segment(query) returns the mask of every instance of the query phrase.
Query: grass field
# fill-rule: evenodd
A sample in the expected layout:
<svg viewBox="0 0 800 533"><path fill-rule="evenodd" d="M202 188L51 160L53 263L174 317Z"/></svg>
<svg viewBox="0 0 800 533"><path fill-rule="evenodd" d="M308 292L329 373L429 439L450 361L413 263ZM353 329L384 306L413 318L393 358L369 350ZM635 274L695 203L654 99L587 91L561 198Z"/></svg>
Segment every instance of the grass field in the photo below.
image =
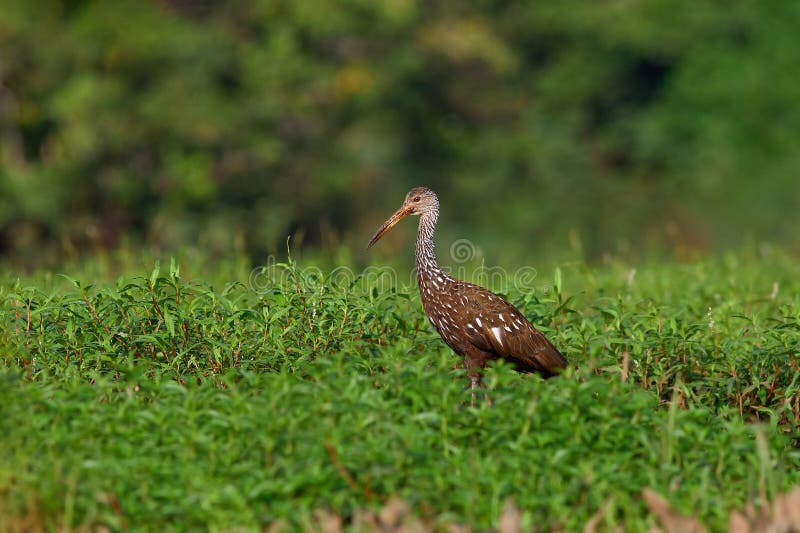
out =
<svg viewBox="0 0 800 533"><path fill-rule="evenodd" d="M182 275L174 262L112 280L87 270L67 276L6 274L0 292L0 449L0 527L6 531L29 529L196 530L259 529L284 519L291 529L319 527L317 510L332 509L348 522L357 510L381 509L393 495L405 500L416 517L439 528L449 523L469 524L480 530L494 527L508 499L517 502L525 528L580 530L595 515L601 527L643 531L658 523L641 496L646 487L665 497L676 512L696 516L712 530L725 530L731 510L753 501L757 508L800 483L800 267L790 258L774 253L722 257L691 264L566 264L538 276L534 287L506 287L505 294L565 352L573 368L548 382L498 365L488 369L486 383L493 405L471 406L458 360L426 322L415 287L391 286L376 279L336 277L303 264L278 265L254 279L241 266Z"/></svg>

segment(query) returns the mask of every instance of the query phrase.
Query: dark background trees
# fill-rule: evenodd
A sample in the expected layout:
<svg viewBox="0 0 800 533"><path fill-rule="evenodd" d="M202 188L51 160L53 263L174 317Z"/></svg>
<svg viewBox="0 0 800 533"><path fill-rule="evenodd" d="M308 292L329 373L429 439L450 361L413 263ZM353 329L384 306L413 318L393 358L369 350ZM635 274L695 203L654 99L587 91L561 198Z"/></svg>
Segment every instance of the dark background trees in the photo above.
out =
<svg viewBox="0 0 800 533"><path fill-rule="evenodd" d="M554 2L372 0L235 1L185 0L161 1L3 0L0 19L0 252L17 264L37 264L124 245L165 249L195 244L222 255L235 245L253 255L280 252L291 233L296 247L326 254L342 245L361 247L376 224L397 205L408 187L424 184L435 188L443 199L445 239L467 236L494 254L509 253L521 259L569 246L590 257L609 251L643 250L684 254L770 241L796 248L800 211L800 92L796 74L800 59L800 3L783 1L708 1L670 0L587 2L570 0Z"/></svg>

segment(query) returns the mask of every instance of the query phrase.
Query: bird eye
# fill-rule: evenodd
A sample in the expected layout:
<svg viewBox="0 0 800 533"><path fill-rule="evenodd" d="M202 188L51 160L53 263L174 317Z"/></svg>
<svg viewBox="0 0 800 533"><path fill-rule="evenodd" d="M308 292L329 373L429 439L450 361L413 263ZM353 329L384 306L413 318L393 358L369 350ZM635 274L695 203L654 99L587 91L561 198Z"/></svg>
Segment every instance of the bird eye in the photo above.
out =
<svg viewBox="0 0 800 533"><path fill-rule="evenodd" d="M419 200L422 199L418 196L417 196L412 200L415 202L421 201Z"/></svg>

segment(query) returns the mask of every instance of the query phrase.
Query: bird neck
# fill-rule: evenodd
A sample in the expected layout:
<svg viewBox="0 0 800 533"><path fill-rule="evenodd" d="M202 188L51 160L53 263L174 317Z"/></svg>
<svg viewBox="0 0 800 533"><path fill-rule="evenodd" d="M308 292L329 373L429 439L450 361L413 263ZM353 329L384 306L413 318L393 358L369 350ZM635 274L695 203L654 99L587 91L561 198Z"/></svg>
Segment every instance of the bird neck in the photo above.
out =
<svg viewBox="0 0 800 533"><path fill-rule="evenodd" d="M438 211L434 211L427 213L423 213L420 217L418 228L418 234L415 246L415 261L418 278L422 278L425 273L431 274L434 273L441 274L441 270L435 257L433 236L438 218Z"/></svg>

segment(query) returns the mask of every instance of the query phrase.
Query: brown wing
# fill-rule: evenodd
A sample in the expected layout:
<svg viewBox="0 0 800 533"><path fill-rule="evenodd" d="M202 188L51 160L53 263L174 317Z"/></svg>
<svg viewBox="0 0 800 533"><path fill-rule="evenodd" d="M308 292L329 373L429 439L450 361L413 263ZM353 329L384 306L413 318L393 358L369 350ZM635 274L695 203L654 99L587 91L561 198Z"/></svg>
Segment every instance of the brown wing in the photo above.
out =
<svg viewBox="0 0 800 533"><path fill-rule="evenodd" d="M481 287L461 281L456 287L454 295L465 308L462 317L464 330L470 343L479 349L496 355L514 364L518 370L527 372L536 371L547 377L555 374L567 367L567 361L548 339L540 332L511 304L499 296Z"/></svg>

